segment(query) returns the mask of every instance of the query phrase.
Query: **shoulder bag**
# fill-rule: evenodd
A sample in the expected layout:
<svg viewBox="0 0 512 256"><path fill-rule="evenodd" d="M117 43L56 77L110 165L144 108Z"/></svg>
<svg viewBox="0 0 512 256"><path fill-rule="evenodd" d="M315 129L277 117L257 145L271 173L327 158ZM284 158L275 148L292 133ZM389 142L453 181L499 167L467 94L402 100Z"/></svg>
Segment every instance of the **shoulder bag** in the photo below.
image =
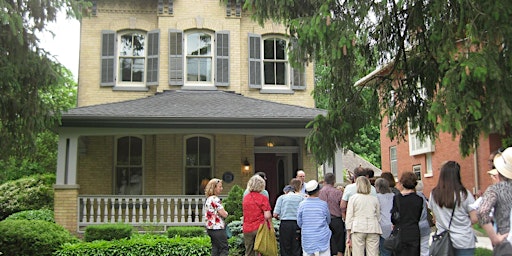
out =
<svg viewBox="0 0 512 256"><path fill-rule="evenodd" d="M444 231L439 234L434 234L432 237L432 242L429 251L429 255L432 256L453 256L454 254L454 248L453 248L450 236L449 229L450 229L454 213L456 206L456 201L455 203L452 212L449 224L448 229Z"/></svg>
<svg viewBox="0 0 512 256"><path fill-rule="evenodd" d="M385 239L383 243L383 247L387 250L395 252L399 252L401 242L399 228L397 224L394 229L388 238ZM398 195L395 195L394 200L395 204L397 205L398 211L393 212L392 214L392 218L397 222L394 223L399 223L400 213L400 209L399 200L397 199Z"/></svg>

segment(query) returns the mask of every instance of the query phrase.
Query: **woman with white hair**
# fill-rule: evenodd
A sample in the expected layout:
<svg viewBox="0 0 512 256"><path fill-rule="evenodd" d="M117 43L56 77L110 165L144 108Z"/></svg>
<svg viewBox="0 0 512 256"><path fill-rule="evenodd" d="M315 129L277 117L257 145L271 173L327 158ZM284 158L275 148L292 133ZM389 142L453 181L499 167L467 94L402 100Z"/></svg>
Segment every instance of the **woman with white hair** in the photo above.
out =
<svg viewBox="0 0 512 256"><path fill-rule="evenodd" d="M512 147L509 147L502 152L497 154L494 158L493 162L499 177L499 182L488 187L482 196L482 201L477 211L478 219L480 224L487 234L490 239L493 246L499 245L506 241L507 234L510 232L510 219L512 204ZM497 232L493 229L491 221L490 213L494 207L493 216L496 224Z"/></svg>
<svg viewBox="0 0 512 256"><path fill-rule="evenodd" d="M245 256L253 256L257 255L254 249L254 245L256 236L259 226L267 221L271 221L272 216L271 213L271 208L268 197L260 193L265 189L266 182L260 175L254 175L249 180L247 186L248 193L245 197L244 195L242 204L244 221L243 222L243 231L245 250Z"/></svg>

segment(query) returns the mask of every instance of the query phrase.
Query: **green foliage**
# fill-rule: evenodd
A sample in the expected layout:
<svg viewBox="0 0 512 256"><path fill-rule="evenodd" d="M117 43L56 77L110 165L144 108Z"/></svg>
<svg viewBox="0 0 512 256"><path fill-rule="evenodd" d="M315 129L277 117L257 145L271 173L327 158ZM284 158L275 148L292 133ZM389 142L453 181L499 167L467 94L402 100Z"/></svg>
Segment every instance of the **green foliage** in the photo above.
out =
<svg viewBox="0 0 512 256"><path fill-rule="evenodd" d="M307 140L308 145L319 161L331 160L337 148L345 148L358 139L355 135L374 118L393 117L388 126L388 136L399 141L406 139L409 125L419 130L418 137L436 139L440 132L446 132L454 136L460 136L459 145L462 155L468 155L478 143L480 136L495 133L506 134L512 118L512 87L507 85L512 73L512 56L510 52L512 40L512 6L506 0L488 1L447 1L442 0L422 1L418 0L400 1L319 1L313 0L293 1L247 0L244 5L260 23L270 20L284 23L298 44L291 56L308 56L308 59L293 57L292 61L301 62L313 60L324 69L324 82L315 88L314 95L327 94L328 116L317 118L309 125L313 130ZM355 82L368 73L368 69L380 66L380 71L355 86ZM367 98L362 91L370 89L371 97Z"/></svg>
<svg viewBox="0 0 512 256"><path fill-rule="evenodd" d="M10 181L0 185L0 220L4 219L11 214L21 211L43 209L53 209L53 200L54 196L53 189L53 185L55 182L55 174L44 174L42 175L35 175L19 179L14 181Z"/></svg>
<svg viewBox="0 0 512 256"><path fill-rule="evenodd" d="M6 220L40 220L55 223L54 215L54 211L49 209L42 209L38 210L31 210L23 211L15 213L12 214L7 217Z"/></svg>
<svg viewBox="0 0 512 256"><path fill-rule="evenodd" d="M73 85L68 81L69 73L46 52L39 47L38 35L46 30L47 23L56 21L57 13L62 9L71 17L81 17L81 9L90 5L87 1L57 0L43 1L10 1L0 0L1 11L0 16L0 48L2 53L0 57L0 72L3 76L0 80L0 103L0 149L2 153L0 159L5 160L11 157L20 158L25 155L33 153L37 135L58 124L61 111L69 107L67 103L70 97L69 90Z"/></svg>
<svg viewBox="0 0 512 256"><path fill-rule="evenodd" d="M493 255L493 251L489 249L485 248L476 248L475 250L475 254L473 255L478 256L491 256Z"/></svg>
<svg viewBox="0 0 512 256"><path fill-rule="evenodd" d="M229 214L225 221L227 224L233 221L238 220L243 216L242 204L243 194L244 190L239 186L238 185L234 185L228 194L228 197L223 200L223 204L225 209Z"/></svg>
<svg viewBox="0 0 512 256"><path fill-rule="evenodd" d="M172 238L176 236L185 237L198 237L205 236L206 234L205 229L204 227L190 226L191 227L186 226L182 227L177 226L175 227L169 227L167 230L167 237Z"/></svg>
<svg viewBox="0 0 512 256"><path fill-rule="evenodd" d="M70 244L66 244L58 251L53 256L93 256L116 255L131 256L148 255L171 256L202 256L210 255L211 245L210 238L207 236L191 238L184 238L180 237L168 238L161 236L135 236L128 240L124 239L111 241L99 241Z"/></svg>
<svg viewBox="0 0 512 256"><path fill-rule="evenodd" d="M121 239L125 238L128 239L132 236L133 230L133 226L128 224L120 223L107 223L109 224L104 224L87 226L84 236L84 240L87 242L98 240L104 240L108 241Z"/></svg>
<svg viewBox="0 0 512 256"><path fill-rule="evenodd" d="M37 255L40 256L52 255L56 251L64 244L77 242L79 240L62 227L54 223L40 220L5 220L0 222L0 251L6 255L27 256Z"/></svg>

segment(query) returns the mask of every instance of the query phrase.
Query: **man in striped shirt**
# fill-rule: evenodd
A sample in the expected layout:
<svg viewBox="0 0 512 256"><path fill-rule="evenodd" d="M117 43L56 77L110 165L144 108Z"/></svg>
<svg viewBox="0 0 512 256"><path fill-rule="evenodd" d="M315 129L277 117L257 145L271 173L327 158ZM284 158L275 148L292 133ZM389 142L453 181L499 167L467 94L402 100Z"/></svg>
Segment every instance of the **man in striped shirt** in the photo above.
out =
<svg viewBox="0 0 512 256"><path fill-rule="evenodd" d="M331 256L330 247L330 243L331 231L328 224L331 222L331 218L327 203L318 197L320 189L320 186L316 180L311 180L305 184L306 191L309 196L299 204L299 207L297 217L297 223L301 229L303 256Z"/></svg>

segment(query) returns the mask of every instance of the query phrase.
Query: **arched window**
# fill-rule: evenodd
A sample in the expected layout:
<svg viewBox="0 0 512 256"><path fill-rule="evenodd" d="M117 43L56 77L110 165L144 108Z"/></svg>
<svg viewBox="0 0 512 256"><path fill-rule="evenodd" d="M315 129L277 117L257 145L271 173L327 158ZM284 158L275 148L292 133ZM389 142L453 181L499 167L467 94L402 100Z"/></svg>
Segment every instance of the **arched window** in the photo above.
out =
<svg viewBox="0 0 512 256"><path fill-rule="evenodd" d="M120 195L142 195L143 175L143 142L142 138L130 136L122 137L116 139L116 145L115 179L115 189L114 193Z"/></svg>
<svg viewBox="0 0 512 256"><path fill-rule="evenodd" d="M202 136L193 136L185 138L185 194L190 195L204 195L204 187L211 177L212 165L212 143L210 138Z"/></svg>

